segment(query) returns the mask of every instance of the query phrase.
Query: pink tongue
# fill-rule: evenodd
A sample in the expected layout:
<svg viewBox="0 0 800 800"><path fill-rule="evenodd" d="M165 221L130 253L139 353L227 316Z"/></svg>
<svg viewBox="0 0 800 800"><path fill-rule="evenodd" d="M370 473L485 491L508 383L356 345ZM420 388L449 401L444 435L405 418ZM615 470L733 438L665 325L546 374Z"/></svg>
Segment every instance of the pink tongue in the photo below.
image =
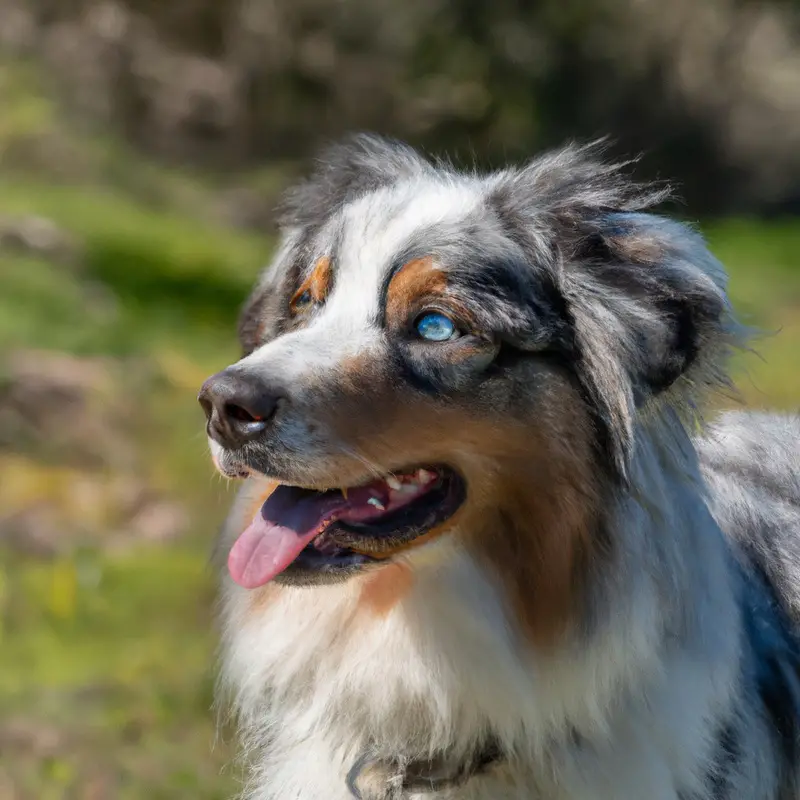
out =
<svg viewBox="0 0 800 800"><path fill-rule="evenodd" d="M239 537L231 549L228 560L229 572L234 581L245 588L251 589L265 584L285 569L337 514L342 509L350 505L340 493L320 494L292 487L281 485L269 497L251 524Z"/></svg>

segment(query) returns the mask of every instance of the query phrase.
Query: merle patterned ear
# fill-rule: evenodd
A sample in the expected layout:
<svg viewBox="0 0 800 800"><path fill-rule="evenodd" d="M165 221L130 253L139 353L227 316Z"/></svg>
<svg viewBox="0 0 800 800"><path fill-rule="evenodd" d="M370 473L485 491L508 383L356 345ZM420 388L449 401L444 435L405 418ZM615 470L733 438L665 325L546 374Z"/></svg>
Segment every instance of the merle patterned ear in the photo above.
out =
<svg viewBox="0 0 800 800"><path fill-rule="evenodd" d="M638 184L625 174L624 165L604 160L602 143L585 146L570 146L541 156L522 169L500 175L490 199L511 237L526 250L529 263L548 274L564 304L563 316L569 321L575 347L576 371L616 472L624 477L633 443L635 415L651 401L669 396L674 404L692 404L696 388L725 382L725 354L740 336L727 302L724 269L710 253L701 237L687 226L647 212L670 195L665 188Z"/></svg>
<svg viewBox="0 0 800 800"><path fill-rule="evenodd" d="M409 146L394 140L370 134L359 134L348 138L324 151L317 160L316 168L310 177L288 191L281 206L280 222L285 227L317 226L344 204L361 195L432 169L431 165Z"/></svg>
<svg viewBox="0 0 800 800"><path fill-rule="evenodd" d="M592 231L579 245L576 255L579 264L577 276L599 304L594 314L613 311L617 356L630 378L638 401L667 390L692 367L702 352L723 335L729 311L725 290L725 273L698 234L683 224L654 215L641 213L611 213L592 223Z"/></svg>
<svg viewBox="0 0 800 800"><path fill-rule="evenodd" d="M701 236L683 224L651 214L612 212L582 220L583 235L579 237L564 272L564 283L575 326L577 345L581 354L583 383L603 418L618 465L624 469L632 443L633 421L638 409L679 384L684 388L672 396L674 404L692 404L698 389L725 382L725 356L735 337L736 328L725 294L725 271L708 250Z"/></svg>

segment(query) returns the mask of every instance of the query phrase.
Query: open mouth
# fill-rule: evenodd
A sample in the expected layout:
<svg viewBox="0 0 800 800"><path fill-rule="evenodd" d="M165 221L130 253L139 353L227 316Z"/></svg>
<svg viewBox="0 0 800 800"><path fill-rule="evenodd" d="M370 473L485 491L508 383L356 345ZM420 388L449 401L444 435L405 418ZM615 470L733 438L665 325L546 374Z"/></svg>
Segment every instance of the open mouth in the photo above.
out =
<svg viewBox="0 0 800 800"><path fill-rule="evenodd" d="M383 559L452 517L465 498L464 480L451 468L440 466L416 468L394 473L361 486L320 492L286 485L279 486L268 498L251 524L239 537L232 547L228 561L231 577L244 588L256 588L279 576L340 579L366 563Z"/></svg>

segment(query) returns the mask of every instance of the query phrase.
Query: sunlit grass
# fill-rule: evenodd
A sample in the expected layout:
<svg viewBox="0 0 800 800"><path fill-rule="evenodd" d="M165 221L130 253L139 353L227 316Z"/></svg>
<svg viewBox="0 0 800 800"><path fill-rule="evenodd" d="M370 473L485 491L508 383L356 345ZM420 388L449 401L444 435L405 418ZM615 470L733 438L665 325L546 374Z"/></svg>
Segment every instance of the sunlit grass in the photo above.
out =
<svg viewBox="0 0 800 800"><path fill-rule="evenodd" d="M49 217L75 237L86 256L74 265L8 252L0 254L0 353L30 347L121 358L147 366L147 385L126 387L135 396L133 425L144 460L139 468L149 483L184 502L192 515L193 533L179 544L131 546L109 551L102 542L46 560L0 551L0 719L12 726L22 719L39 738L60 737L50 750L21 743L18 749L0 746L0 774L10 774L25 798L83 797L93 785L108 785L107 795L121 798L228 797L235 782L230 771L220 772L230 753L216 739L210 689L214 663L213 579L207 562L212 539L224 511L225 489L210 467L195 394L203 377L235 358L234 324L237 308L269 252L269 243L142 206L107 191L26 184L0 187L0 212L5 216L35 214ZM65 518L97 523L112 517L114 512L76 506L69 488L81 475L68 466L39 464L23 457L0 459L0 474L5 475L3 513L10 513L34 500L56 504Z"/></svg>

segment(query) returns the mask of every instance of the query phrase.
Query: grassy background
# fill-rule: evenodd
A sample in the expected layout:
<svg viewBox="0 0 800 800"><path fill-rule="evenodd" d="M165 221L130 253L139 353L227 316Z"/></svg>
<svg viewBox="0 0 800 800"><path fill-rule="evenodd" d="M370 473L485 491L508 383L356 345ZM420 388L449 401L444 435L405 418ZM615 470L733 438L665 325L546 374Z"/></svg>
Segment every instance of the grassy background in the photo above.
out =
<svg viewBox="0 0 800 800"><path fill-rule="evenodd" d="M0 506L5 514L30 502L52 502L64 522L66 540L42 558L6 546L0 560L0 796L28 798L121 798L228 797L236 776L221 770L229 755L224 742L216 742L210 709L213 656L212 584L206 561L211 538L224 511L225 488L209 468L196 392L203 377L236 357L232 328L237 307L270 244L142 204L109 189L13 183L0 185L0 214L43 215L71 234L84 250L77 270L32 254L0 252L0 353L32 348L114 359L115 396L123 395L127 432L138 443L131 474L181 504L190 518L186 533L170 543L130 540L114 546L103 540L102 526L114 513L99 514L69 496L83 478L106 487L114 478L107 467L88 469L15 448L0 449ZM69 532L69 522L94 515L96 536Z"/></svg>
<svg viewBox="0 0 800 800"><path fill-rule="evenodd" d="M209 211L217 187L137 161L101 142L81 143L65 134L59 146L72 147L88 166L80 175L52 176L35 163L8 162L0 186L0 218L13 222L33 214L49 219L74 243L77 255L66 259L7 243L0 246L0 355L37 351L65 353L102 364L110 376L117 418L134 450L125 465L76 463L40 441L33 446L0 440L0 521L44 502L56 515L54 544L42 554L0 537L0 798L192 798L196 800L229 797L238 781L225 738L216 739L210 707L213 672L213 580L206 563L210 543L224 512L228 493L209 465L195 393L204 377L235 358L234 322L238 306L271 248L269 239L227 229ZM800 395L797 352L800 347L800 222L706 221L700 226L730 271L733 301L746 320L777 334L758 343L759 355L741 356L735 364L742 394L749 405L796 409ZM160 542L131 534L116 517L115 494L130 475L178 505L186 517L179 536ZM0 124L0 138L8 152L21 153L20 142L37 141L52 129L52 110L33 94L4 87L9 113Z"/></svg>

